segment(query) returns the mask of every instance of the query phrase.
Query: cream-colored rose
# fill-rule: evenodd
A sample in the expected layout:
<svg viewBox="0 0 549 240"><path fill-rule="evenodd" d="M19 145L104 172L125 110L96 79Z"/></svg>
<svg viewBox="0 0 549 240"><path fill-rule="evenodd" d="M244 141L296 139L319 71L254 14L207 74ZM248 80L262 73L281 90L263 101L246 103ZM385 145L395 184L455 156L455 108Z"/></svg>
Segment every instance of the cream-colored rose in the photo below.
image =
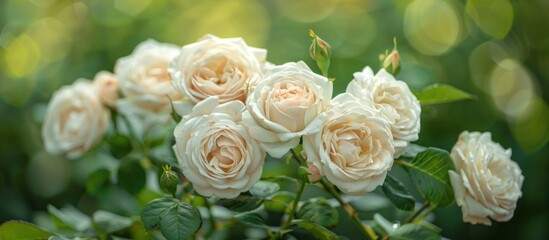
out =
<svg viewBox="0 0 549 240"><path fill-rule="evenodd" d="M97 73L94 79L93 84L98 94L100 101L105 105L111 107L115 107L119 94L119 85L117 77L113 74L109 72L105 71L100 71L102 72Z"/></svg>
<svg viewBox="0 0 549 240"><path fill-rule="evenodd" d="M249 85L253 85L263 76L260 64L265 62L267 51L263 49L254 48L247 45L242 38L221 38L211 35L206 35L199 41L182 47L181 53L173 62L170 68L173 80L173 85L182 93L195 103L197 103L211 96L218 96L221 103L237 100L245 102L247 93L246 91Z"/></svg>
<svg viewBox="0 0 549 240"><path fill-rule="evenodd" d="M410 142L416 141L419 137L420 127L420 118L421 110L420 103L412 93L406 83L396 79L383 68L374 76L373 72L369 67L365 67L362 72L356 72L353 79L348 85L346 92L353 94L356 98L369 99L374 102L377 109L387 118L391 125L391 130L394 138L395 154L395 158L401 155L406 149Z"/></svg>
<svg viewBox="0 0 549 240"><path fill-rule="evenodd" d="M332 100L326 112L327 116L323 122L319 133L303 136L303 149L307 157L307 161L317 167L326 178L344 192L350 195L363 195L373 190L384 182L385 178L393 163L394 144L389 123L375 108L373 103L359 99L348 93L342 93Z"/></svg>
<svg viewBox="0 0 549 240"><path fill-rule="evenodd" d="M326 78L311 71L304 62L292 62L271 68L265 76L264 80L252 87L246 103L247 111L243 114L244 124L248 127L253 138L257 139L263 148L273 157L282 157L289 149L297 146L302 135L318 132L324 115L322 114L329 103L332 95L332 83Z"/></svg>
<svg viewBox="0 0 549 240"><path fill-rule="evenodd" d="M96 144L101 139L107 128L110 116L110 114L103 106L91 82L87 80L79 80L72 85L66 86L55 92L47 108L47 111L42 129L42 135L46 151L54 154L65 153L67 157L72 159L80 156Z"/></svg>
<svg viewBox="0 0 549 240"><path fill-rule="evenodd" d="M181 101L183 97L171 84L168 69L171 62L179 53L179 47L171 44L161 43L150 39L138 45L131 55L121 58L116 63L115 72L120 82L120 87L125 97L125 100L146 111L159 114L167 114L171 111L170 100L175 101Z"/></svg>
<svg viewBox="0 0 549 240"><path fill-rule="evenodd" d="M491 225L490 219L497 221L509 221L513 216L517 201L522 195L521 189L524 178L517 163L511 160L511 149L506 150L499 144L492 141L490 133L470 132L466 132L461 133L457 142L450 153L455 166L455 171L449 171L450 180L454 191L457 205L462 208L463 221L475 224L479 223L487 225Z"/></svg>
<svg viewBox="0 0 549 240"><path fill-rule="evenodd" d="M220 105L217 97L210 97L196 105L190 114L186 115L174 130L175 142L173 149L181 167L183 173L193 185L194 189L203 196L217 196L223 198L235 198L242 192L249 190L253 184L259 181L266 154L241 124L241 114L245 107L241 101L232 101Z"/></svg>

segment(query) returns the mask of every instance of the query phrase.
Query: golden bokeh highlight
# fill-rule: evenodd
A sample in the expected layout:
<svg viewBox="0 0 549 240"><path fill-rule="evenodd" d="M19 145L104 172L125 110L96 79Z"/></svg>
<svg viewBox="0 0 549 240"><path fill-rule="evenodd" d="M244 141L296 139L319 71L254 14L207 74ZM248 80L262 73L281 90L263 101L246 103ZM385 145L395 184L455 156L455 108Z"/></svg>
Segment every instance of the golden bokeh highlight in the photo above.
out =
<svg viewBox="0 0 549 240"><path fill-rule="evenodd" d="M490 78L489 91L496 106L499 110L506 114L507 118L514 119L521 113L528 109L535 95L534 90L534 85L531 76L523 66L519 62L514 59L506 59L499 61L493 70Z"/></svg>
<svg viewBox="0 0 549 240"><path fill-rule="evenodd" d="M538 150L546 145L549 140L549 107L545 101L541 97L535 96L528 105L528 108L524 109L513 121L509 122L513 135L523 150L530 152Z"/></svg>
<svg viewBox="0 0 549 240"><path fill-rule="evenodd" d="M455 9L451 2L443 0L415 0L408 5L405 12L403 26L405 36L412 46L420 52L427 55L440 55L445 53L452 49L458 43L461 38L462 30L462 20Z"/></svg>
<svg viewBox="0 0 549 240"><path fill-rule="evenodd" d="M126 14L130 16L136 16L145 10L147 7L151 2L151 0L114 0L114 8L125 14Z"/></svg>
<svg viewBox="0 0 549 240"><path fill-rule="evenodd" d="M348 58L355 57L363 53L366 48L374 41L377 34L377 28L375 22L368 12L363 8L357 6L357 5L350 4L340 6L332 15L325 20L325 21L329 27L319 28L319 31L323 33L326 37L329 37L331 46L335 49L334 56Z"/></svg>
<svg viewBox="0 0 549 240"><path fill-rule="evenodd" d="M501 39L505 37L511 29L513 22L514 13L512 4L507 0L468 0L466 3L466 11L476 24L483 32L496 39Z"/></svg>
<svg viewBox="0 0 549 240"><path fill-rule="evenodd" d="M310 23L319 21L326 18L332 14L336 9L340 1L336 0L325 0L321 1L313 0L278 0L274 2L277 7L283 15L294 21L304 23Z"/></svg>
<svg viewBox="0 0 549 240"><path fill-rule="evenodd" d="M226 1L206 0L198 1L186 0L179 2L177 8L182 10L168 22L161 22L166 19L159 19L158 25L163 25L163 31L160 32L164 38L173 42L185 44L196 41L203 36L208 33L223 37L243 37L248 45L260 47L264 46L270 25L267 11L263 5L256 1L249 0L241 1ZM193 26L185 28L184 26L190 24Z"/></svg>
<svg viewBox="0 0 549 240"><path fill-rule="evenodd" d="M39 64L42 54L35 40L26 34L23 34L18 36L8 43L3 53L3 59L5 63L5 70L8 76L16 78L27 76L35 72Z"/></svg>

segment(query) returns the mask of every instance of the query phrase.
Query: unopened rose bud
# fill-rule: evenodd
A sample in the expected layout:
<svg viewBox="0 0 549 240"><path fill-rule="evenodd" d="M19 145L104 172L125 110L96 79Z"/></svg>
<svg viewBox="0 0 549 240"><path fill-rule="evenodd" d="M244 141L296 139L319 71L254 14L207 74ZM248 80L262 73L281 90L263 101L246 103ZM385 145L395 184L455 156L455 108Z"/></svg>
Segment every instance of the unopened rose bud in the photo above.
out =
<svg viewBox="0 0 549 240"><path fill-rule="evenodd" d="M308 178L309 182L311 183L315 183L320 181L323 177L321 174L319 169L315 165L310 162L307 162L308 167L305 170L309 173Z"/></svg>
<svg viewBox="0 0 549 240"><path fill-rule="evenodd" d="M321 71L324 76L327 77L330 64L330 60L332 52L332 47L325 41L320 38L315 34L313 30L310 30L309 34L313 39L310 48L310 55L312 59L316 61L317 65Z"/></svg>
<svg viewBox="0 0 549 240"><path fill-rule="evenodd" d="M394 40L394 47L392 51L390 53L380 56L380 60L382 61L382 67L390 73L395 76L399 73L400 69L400 57L399 53L397 49L396 38Z"/></svg>
<svg viewBox="0 0 549 240"><path fill-rule="evenodd" d="M160 186L162 190L175 196L177 184L178 184L178 178L177 174L172 171L171 170L171 166L167 165L166 164L163 168L163 172L160 179Z"/></svg>

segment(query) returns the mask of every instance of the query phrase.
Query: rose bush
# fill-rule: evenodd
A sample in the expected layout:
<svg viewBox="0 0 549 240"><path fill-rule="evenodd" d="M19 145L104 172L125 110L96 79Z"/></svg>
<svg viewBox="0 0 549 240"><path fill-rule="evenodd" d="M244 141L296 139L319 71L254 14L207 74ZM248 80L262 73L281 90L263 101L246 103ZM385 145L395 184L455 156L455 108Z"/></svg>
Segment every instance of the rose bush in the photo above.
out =
<svg viewBox="0 0 549 240"><path fill-rule="evenodd" d="M384 182L385 177L393 164L394 144L389 123L375 108L372 102L366 103L350 94L344 93L333 98L327 110L327 116L324 120L319 132L303 137L303 149L307 157L307 161L311 163L320 170L320 174L325 176L331 182L344 192L351 195L362 195L373 190Z"/></svg>
<svg viewBox="0 0 549 240"><path fill-rule="evenodd" d="M419 138L421 103L435 104L470 98L469 94L447 85L435 84L413 93L406 83L395 78L400 66L400 56L396 49L381 56L382 69L375 74L369 66L355 73L345 92L332 98L334 79L329 77L331 45L311 31L312 42L310 52L322 74L315 73L302 61L275 65L266 61L266 50L249 47L241 38L220 38L210 35L182 48L149 40L139 45L132 54L117 61L114 74L99 71L93 82L81 80L56 92L48 107L43 129L45 148L52 153L65 153L70 158L76 158L92 148L106 135L105 142L95 149L100 153L86 159L100 160L99 167L86 176L86 202L98 197L98 205L117 213L99 210L89 217L73 208L57 209L51 205L47 207L58 230L71 237L110 238L143 236L173 240L192 238L207 239L246 237L261 239L340 239L337 226L340 211L346 213L357 229L361 239L440 239L440 229L428 222L433 210L456 203L462 208L464 222L491 224L491 220L506 221L513 216L524 178L518 165L510 159L511 151L492 141L489 133L463 132L451 153L443 149L410 144ZM63 234L54 234L25 223L9 221L18 229L31 228L34 235L13 235L13 230L0 225L0 239L65 238ZM359 211L375 212L370 222ZM395 175L392 169L395 164L405 169ZM381 214L392 210L393 219L385 219ZM331 195L331 200L317 194L319 190ZM263 165L274 168L264 174ZM110 119L114 127L106 129ZM119 84L123 96L119 98ZM143 201L150 201L141 208Z"/></svg>
<svg viewBox="0 0 549 240"><path fill-rule="evenodd" d="M241 124L242 119L241 115L245 105L239 101L232 101L220 105L218 97L210 97L196 105L190 114L186 115L174 130L175 142L173 149L184 174L193 184L194 189L203 196L217 196L223 198L233 198L250 189L252 185L258 181L261 175L265 157L265 153Z"/></svg>
<svg viewBox="0 0 549 240"><path fill-rule="evenodd" d="M354 78L348 85L346 92L353 94L354 96L374 102L375 106L390 123L394 141L395 153L395 157L400 156L411 142L418 140L420 128L420 118L421 108L419 102L410 90L406 83L395 79L393 75L382 69L375 75L370 67L365 67L363 71L354 73Z"/></svg>
<svg viewBox="0 0 549 240"><path fill-rule="evenodd" d="M464 221L475 224L479 223L487 225L491 225L490 219L498 221L507 221L512 218L515 210L517 201L522 195L521 189L524 178L518 165L510 159L511 155L511 149L506 150L500 145L492 141L490 133L470 132L465 131L461 133L457 142L453 148L451 154L456 170L449 172L451 183L455 193L456 201L457 205L461 207Z"/></svg>
<svg viewBox="0 0 549 240"><path fill-rule="evenodd" d="M76 82L72 85L63 87L54 94L47 108L47 112L42 129L42 135L45 147L48 152L56 154L65 153L67 157L73 159L80 156L100 141L108 126L110 114L101 103L97 92L90 81L81 79Z"/></svg>
<svg viewBox="0 0 549 240"><path fill-rule="evenodd" d="M312 72L304 62L288 63L273 67L268 71L263 80L253 87L246 103L247 110L243 115L244 123L250 130L252 137L258 140L265 151L274 157L282 157L289 149L297 146L301 136L319 131L324 114L323 113L332 96L332 84L327 78Z"/></svg>

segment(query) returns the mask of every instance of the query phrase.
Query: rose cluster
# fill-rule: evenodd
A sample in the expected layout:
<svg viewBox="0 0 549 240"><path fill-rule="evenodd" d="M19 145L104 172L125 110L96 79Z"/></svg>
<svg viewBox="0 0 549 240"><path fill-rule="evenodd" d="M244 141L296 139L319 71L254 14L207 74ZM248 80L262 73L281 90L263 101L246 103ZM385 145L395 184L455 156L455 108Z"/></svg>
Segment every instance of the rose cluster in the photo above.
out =
<svg viewBox="0 0 549 240"><path fill-rule="evenodd" d="M302 155L306 158L311 183L325 178L348 195L362 195L382 185L395 159L403 154L411 142L419 140L421 105L405 82L398 80L383 68L376 73L369 67L355 73L345 92L333 97L332 80L314 72L302 61L275 65L266 61L267 50L248 46L242 38L221 38L211 35L207 35L198 41L181 47L149 40L138 45L132 54L117 61L113 73L100 72L93 81L81 80L56 92L48 107L43 133L46 150L52 153L65 153L68 158L78 157L99 142L108 127L110 109L126 117L140 137L152 126L169 122L173 110L182 117L173 131L175 142L173 149L183 173L200 195L233 198L250 189L261 177L266 154L276 158L282 157L301 143L303 147ZM452 153L456 170L449 173L458 205L462 207L465 222L490 224L488 217L500 221L510 220L519 197L523 178L517 164L510 160L510 153L491 141L489 134L467 133L462 134Z"/></svg>

